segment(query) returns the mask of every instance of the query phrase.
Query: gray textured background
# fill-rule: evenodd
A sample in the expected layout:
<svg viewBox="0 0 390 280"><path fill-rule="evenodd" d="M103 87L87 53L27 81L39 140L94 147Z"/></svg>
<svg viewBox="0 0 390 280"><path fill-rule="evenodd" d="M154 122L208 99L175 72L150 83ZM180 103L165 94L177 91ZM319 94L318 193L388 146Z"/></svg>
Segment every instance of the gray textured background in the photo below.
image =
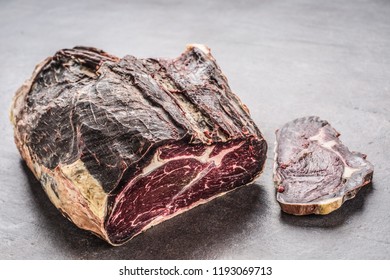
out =
<svg viewBox="0 0 390 280"><path fill-rule="evenodd" d="M0 142L0 238L0 259L246 259L390 259L390 165L390 1L369 0L351 1L197 1L149 1L145 4L126 1L0 1ZM153 228L122 247L111 247L92 235L73 226L51 205L35 179L23 164L13 142L12 129L8 120L8 111L13 93L31 73L36 64L59 49L79 45L96 46L118 56L129 54L141 57L177 57L191 41L208 45L228 78L232 88L250 108L253 117L269 142L269 150L265 173L255 183L184 214ZM350 149L364 152L375 166L374 183L337 211L327 216L295 217L281 213L275 199L271 174L275 129L294 118L307 115L318 115L327 120L342 134L341 138Z"/></svg>

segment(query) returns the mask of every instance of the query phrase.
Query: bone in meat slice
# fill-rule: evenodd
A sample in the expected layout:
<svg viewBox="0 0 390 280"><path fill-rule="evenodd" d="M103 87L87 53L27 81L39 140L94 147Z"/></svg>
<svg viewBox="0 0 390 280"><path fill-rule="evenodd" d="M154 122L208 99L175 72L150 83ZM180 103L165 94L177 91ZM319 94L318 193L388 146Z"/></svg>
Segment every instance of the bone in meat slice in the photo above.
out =
<svg viewBox="0 0 390 280"><path fill-rule="evenodd" d="M266 157L267 144L259 130L251 119L247 108L230 89L227 81L207 47L202 45L189 45L184 53L175 59L139 59L129 55L121 59L94 48L79 47L61 50L37 66L31 79L19 89L14 99L11 114L16 144L22 156L39 181L55 206L79 227L91 231L115 246L121 244L150 227L187 210L253 181L262 171Z"/></svg>
<svg viewBox="0 0 390 280"><path fill-rule="evenodd" d="M277 200L284 212L296 215L319 214L327 214L339 208L347 200L352 199L361 188L371 182L373 174L373 165L365 159L365 155L355 152L351 152L341 142L338 138L340 134L325 121L312 116L297 119L284 125L281 129L276 131L276 140L274 174L274 179L277 190Z"/></svg>

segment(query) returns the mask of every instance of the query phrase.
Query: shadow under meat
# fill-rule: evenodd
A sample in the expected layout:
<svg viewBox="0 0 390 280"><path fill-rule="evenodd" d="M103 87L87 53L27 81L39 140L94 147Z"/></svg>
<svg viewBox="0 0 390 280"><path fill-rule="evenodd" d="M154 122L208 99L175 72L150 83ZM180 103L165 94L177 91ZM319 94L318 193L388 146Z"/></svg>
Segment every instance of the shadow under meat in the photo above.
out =
<svg viewBox="0 0 390 280"><path fill-rule="evenodd" d="M242 232L255 214L265 212L265 191L262 186L255 184L245 186L197 207L180 215L155 226L121 246L114 247L90 233L77 227L65 218L52 204L43 190L40 184L23 161L23 168L28 178L29 185L45 228L50 231L49 236L53 236L52 244L64 252L64 258L83 259L213 259L218 258L218 247L223 246L221 250Z"/></svg>
<svg viewBox="0 0 390 280"><path fill-rule="evenodd" d="M355 214L364 210L364 203L373 190L374 183L371 183L361 188L354 198L344 202L344 204L338 209L334 211L327 215L317 215L297 216L285 213L281 211L280 216L281 222L286 223L293 226L302 227L331 228L335 228L342 225L348 219Z"/></svg>

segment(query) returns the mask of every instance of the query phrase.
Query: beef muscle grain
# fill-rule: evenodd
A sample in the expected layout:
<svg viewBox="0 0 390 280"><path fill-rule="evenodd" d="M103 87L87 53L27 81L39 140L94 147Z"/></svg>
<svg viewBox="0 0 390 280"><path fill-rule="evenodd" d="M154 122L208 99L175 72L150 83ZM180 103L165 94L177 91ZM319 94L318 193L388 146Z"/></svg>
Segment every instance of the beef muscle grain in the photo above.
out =
<svg viewBox="0 0 390 280"><path fill-rule="evenodd" d="M372 179L373 167L366 159L365 155L355 152L350 152L347 147L343 145L339 139L339 133L329 125L329 123L316 117L304 117L288 123L276 132L276 148L274 172L274 179L277 189L277 199L283 211L294 215L319 214L327 214L339 208L345 201L354 197L361 187L368 184Z"/></svg>
<svg viewBox="0 0 390 280"><path fill-rule="evenodd" d="M120 245L150 227L198 205L253 181L261 173L266 157L267 145L259 130L251 119L247 108L229 88L227 81L207 47L202 45L189 45L184 53L176 59L139 59L129 55L121 59L94 48L79 47L61 50L37 66L31 79L20 88L15 96L11 112L16 144L22 156L41 184L54 205L67 217L79 227L93 232L113 245Z"/></svg>

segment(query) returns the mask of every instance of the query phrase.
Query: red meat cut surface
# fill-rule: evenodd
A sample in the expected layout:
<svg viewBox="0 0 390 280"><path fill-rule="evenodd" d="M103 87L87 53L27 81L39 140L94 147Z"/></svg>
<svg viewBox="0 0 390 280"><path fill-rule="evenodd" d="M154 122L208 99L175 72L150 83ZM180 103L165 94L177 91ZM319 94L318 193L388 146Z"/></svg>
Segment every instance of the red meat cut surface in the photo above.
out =
<svg viewBox="0 0 390 280"><path fill-rule="evenodd" d="M261 133L250 117L248 109L231 90L225 77L207 47L202 45L189 45L184 53L174 59L139 59L130 55L120 59L95 48L79 47L61 50L38 65L31 78L16 93L11 111L11 118L14 128L16 145L27 164L41 183L51 201L62 213L79 227L90 231L114 245L122 244L148 228L176 215L251 182L261 174L266 157L267 145Z"/></svg>

